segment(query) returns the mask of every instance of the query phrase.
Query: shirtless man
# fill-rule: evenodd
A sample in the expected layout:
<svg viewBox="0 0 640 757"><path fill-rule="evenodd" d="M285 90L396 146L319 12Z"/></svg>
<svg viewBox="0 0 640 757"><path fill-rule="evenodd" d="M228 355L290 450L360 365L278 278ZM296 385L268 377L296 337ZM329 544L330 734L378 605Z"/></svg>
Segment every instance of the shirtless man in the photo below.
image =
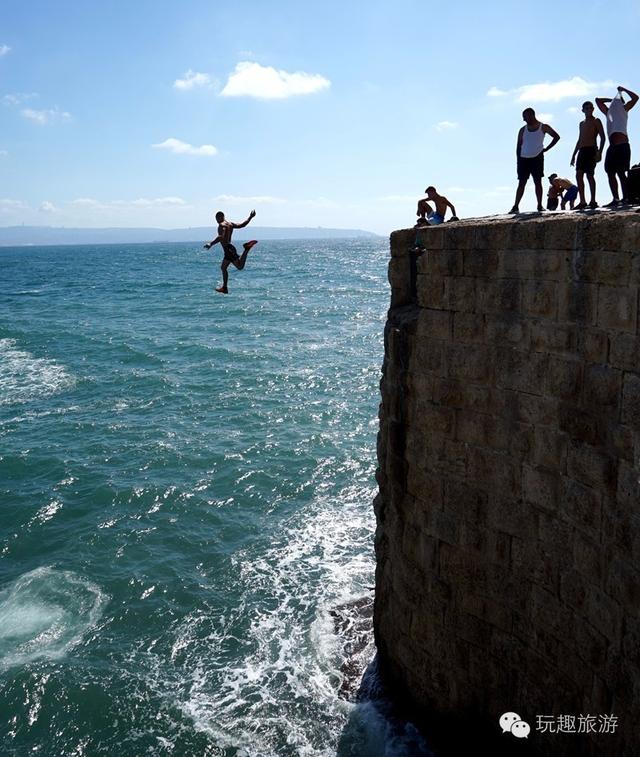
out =
<svg viewBox="0 0 640 757"><path fill-rule="evenodd" d="M609 145L605 158L605 167L613 197L612 201L606 207L615 207L627 201L626 195L627 187L626 173L630 167L630 146L627 133L628 112L632 109L639 99L638 95L623 87L618 85L618 94L613 98L596 98L596 105L607 118L607 131L609 139ZM622 97L624 91L631 99L625 103ZM619 196L617 178L620 182L622 201Z"/></svg>
<svg viewBox="0 0 640 757"><path fill-rule="evenodd" d="M595 170L596 164L600 161L605 140L604 132L601 120L593 116L594 106L590 101L585 101L582 107L585 118L579 125L579 136L569 165L576 167L576 177L580 200L575 209L582 210L587 207L585 194L584 177L586 173L589 184L591 199L588 207L594 209L598 207L596 200L596 191ZM596 146L599 138L600 144Z"/></svg>
<svg viewBox="0 0 640 757"><path fill-rule="evenodd" d="M554 211L557 207L559 198L561 201L561 209L564 211L568 202L570 206L570 209L574 210L574 202L578 194L578 187L565 178L559 177L554 173L549 176L550 187L548 193L549 203L547 208Z"/></svg>
<svg viewBox="0 0 640 757"><path fill-rule="evenodd" d="M216 289L217 292L228 294L228 290L227 286L228 280L228 268L231 263L240 271L244 268L249 250L258 242L254 239L243 244L244 251L241 257L239 256L235 247L231 242L233 230L246 227L257 213L253 209L246 220L241 223L236 223L225 220L224 213L220 211L216 213L215 217L218 224L218 234L216 238L210 242L204 244L204 249L208 249L220 242L224 251L224 257L221 266L223 278L223 283L221 287Z"/></svg>
<svg viewBox="0 0 640 757"><path fill-rule="evenodd" d="M418 218L417 226L430 225L437 225L443 223L447 208L451 208L452 214L451 220L457 220L455 207L450 203L446 197L439 195L433 186L429 186L425 191L428 199L423 199L418 202L417 212ZM435 213L432 209L427 200L433 202L435 206Z"/></svg>
<svg viewBox="0 0 640 757"><path fill-rule="evenodd" d="M560 136L552 127L537 120L533 108L526 108L521 115L526 124L518 132L516 153L517 157L517 163L518 187L516 192L515 201L510 213L518 213L521 200L529 177L533 177L537 201L537 212L543 212L542 197L543 197L542 178L544 174L544 154L559 142ZM544 148L544 135L552 136L552 141Z"/></svg>

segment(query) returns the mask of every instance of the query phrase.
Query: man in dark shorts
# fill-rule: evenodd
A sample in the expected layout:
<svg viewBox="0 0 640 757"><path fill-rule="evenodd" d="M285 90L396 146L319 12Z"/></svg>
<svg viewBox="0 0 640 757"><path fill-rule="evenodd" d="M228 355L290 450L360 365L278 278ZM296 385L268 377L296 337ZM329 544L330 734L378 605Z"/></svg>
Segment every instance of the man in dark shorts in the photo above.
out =
<svg viewBox="0 0 640 757"><path fill-rule="evenodd" d="M639 99L638 95L622 86L618 86L618 94L613 98L596 98L596 104L607 118L607 130L609 142L604 165L613 197L612 201L604 207L614 208L619 205L627 202L627 179L626 174L630 167L630 147L627 130L628 112L632 109ZM622 96L623 91L631 98L626 103ZM620 183L622 200L618 192L618 178Z"/></svg>
<svg viewBox="0 0 640 757"><path fill-rule="evenodd" d="M223 278L223 283L221 287L216 289L217 292L228 294L228 268L231 263L240 271L244 268L249 250L258 242L254 239L243 244L244 250L242 256L239 256L235 247L231 242L232 233L234 229L246 227L257 213L253 209L246 220L241 223L236 223L225 220L224 213L220 211L216 213L215 217L218 224L218 236L213 240L204 245L204 249L209 249L217 243L221 243L224 251L224 257L221 266Z"/></svg>
<svg viewBox="0 0 640 757"><path fill-rule="evenodd" d="M576 178L580 199L576 209L581 210L587 208L585 193L584 179L585 173L589 183L591 199L588 207L594 209L598 207L596 200L596 189L595 172L596 164L600 161L605 140L604 130L600 119L593 116L594 106L590 101L586 101L581 108L586 118L579 124L579 136L571 160L571 166L576 166ZM596 145L599 139L600 145Z"/></svg>
<svg viewBox="0 0 640 757"><path fill-rule="evenodd" d="M543 212L542 199L543 195L542 178L544 174L544 153L553 147L560 139L559 134L551 127L538 121L533 108L526 108L521 115L526 124L519 131L517 141L517 168L519 185L516 192L515 203L509 213L518 213L521 200L529 177L533 177L537 201L537 212ZM552 141L544 148L544 138L547 134L552 137Z"/></svg>

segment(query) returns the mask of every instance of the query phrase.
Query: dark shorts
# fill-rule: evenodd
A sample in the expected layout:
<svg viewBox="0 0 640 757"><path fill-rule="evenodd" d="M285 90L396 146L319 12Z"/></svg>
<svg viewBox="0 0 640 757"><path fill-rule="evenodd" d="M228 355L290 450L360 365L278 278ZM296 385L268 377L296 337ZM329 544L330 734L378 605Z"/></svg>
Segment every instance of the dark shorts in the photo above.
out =
<svg viewBox="0 0 640 757"><path fill-rule="evenodd" d="M223 243L224 259L232 262L236 262L239 258L237 251L234 245L230 243Z"/></svg>
<svg viewBox="0 0 640 757"><path fill-rule="evenodd" d="M594 175L597 162L596 158L597 154L597 148L594 146L590 147L583 147L579 149L576 162L576 171L583 172L588 175Z"/></svg>
<svg viewBox="0 0 640 757"><path fill-rule="evenodd" d="M518 157L517 162L517 176L519 181L527 181L530 176L536 179L542 178L544 174L544 155L542 152L534 158Z"/></svg>
<svg viewBox="0 0 640 757"><path fill-rule="evenodd" d="M577 197L578 193L578 188L573 184L570 188L565 191L563 198L563 203L574 201Z"/></svg>
<svg viewBox="0 0 640 757"><path fill-rule="evenodd" d="M604 164L605 172L610 173L618 173L628 171L630 167L630 162L631 152L629 143L623 143L615 145L610 145L607 150Z"/></svg>

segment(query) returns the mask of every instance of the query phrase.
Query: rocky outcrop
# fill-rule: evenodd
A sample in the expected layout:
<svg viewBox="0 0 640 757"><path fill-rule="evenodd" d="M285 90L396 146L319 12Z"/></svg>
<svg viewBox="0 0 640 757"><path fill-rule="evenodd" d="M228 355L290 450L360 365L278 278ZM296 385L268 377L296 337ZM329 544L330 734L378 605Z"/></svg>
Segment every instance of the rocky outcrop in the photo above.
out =
<svg viewBox="0 0 640 757"><path fill-rule="evenodd" d="M638 310L640 275L640 216L630 212L587 217L569 213L526 220L489 220L430 227L416 234L426 252L415 253L416 230L397 231L391 235L391 307L386 328L380 417L376 547L377 563L374 626L382 673L443 754L460 754L467 743L479 748L482 741L504 754L579 755L637 755L640 712L640 349ZM516 712L532 729L526 742L499 728L498 721L504 712Z"/></svg>

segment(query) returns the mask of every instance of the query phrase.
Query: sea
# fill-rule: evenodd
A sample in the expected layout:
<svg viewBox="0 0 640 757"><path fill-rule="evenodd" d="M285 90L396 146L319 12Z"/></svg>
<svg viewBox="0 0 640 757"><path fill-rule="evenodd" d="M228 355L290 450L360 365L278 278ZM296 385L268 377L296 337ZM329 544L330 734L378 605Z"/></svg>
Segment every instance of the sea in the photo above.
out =
<svg viewBox="0 0 640 757"><path fill-rule="evenodd" d="M0 753L4 755L184 755L262 757L273 755L350 755L400 757L430 753L414 727L397 716L378 679L371 627L374 569L376 441L384 327L389 300L387 239L261 241L251 252L243 272L230 268L229 295L218 294L220 250L203 251L200 243L0 248Z"/></svg>

